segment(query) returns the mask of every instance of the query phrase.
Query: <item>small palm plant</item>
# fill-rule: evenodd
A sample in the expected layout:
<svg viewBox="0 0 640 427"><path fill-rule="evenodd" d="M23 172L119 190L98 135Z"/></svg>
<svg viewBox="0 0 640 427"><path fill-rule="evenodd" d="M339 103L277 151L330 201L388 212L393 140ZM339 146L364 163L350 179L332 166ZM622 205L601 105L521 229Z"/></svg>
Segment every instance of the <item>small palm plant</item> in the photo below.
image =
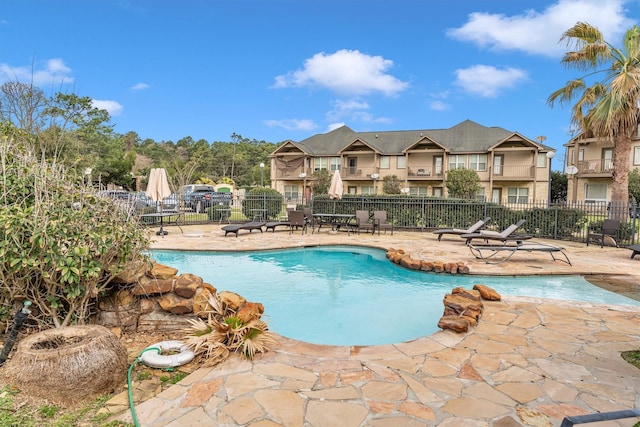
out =
<svg viewBox="0 0 640 427"><path fill-rule="evenodd" d="M203 358L206 366L213 366L227 359L233 352L241 354L250 359L254 357L256 353L264 353L278 344L274 334L268 330L267 324L258 318L242 319L229 307L222 302L216 293L207 298L211 309L207 314L209 318L205 321L199 318L195 319L188 319L191 325L185 331L186 335L184 339L197 356Z"/></svg>

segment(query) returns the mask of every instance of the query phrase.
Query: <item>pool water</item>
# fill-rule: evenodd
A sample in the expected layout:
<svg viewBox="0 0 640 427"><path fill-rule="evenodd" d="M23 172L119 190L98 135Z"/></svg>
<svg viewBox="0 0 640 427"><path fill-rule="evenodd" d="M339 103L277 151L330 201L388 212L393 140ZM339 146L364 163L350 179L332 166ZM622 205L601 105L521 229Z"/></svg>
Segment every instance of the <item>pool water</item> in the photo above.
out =
<svg viewBox="0 0 640 427"><path fill-rule="evenodd" d="M236 292L250 301L263 303L265 310L264 318L271 330L287 337L311 343L335 345L375 345L404 342L434 333L438 330L437 324L444 311L443 297L455 287L471 288L478 283L485 284L503 295L523 296L639 306L639 302L592 285L580 276L552 276L504 277L437 274L408 270L388 261L383 250L356 246L325 246L319 247L250 252L152 251L151 256L159 262L177 268L180 274L191 273L201 277L220 291L225 290Z"/></svg>

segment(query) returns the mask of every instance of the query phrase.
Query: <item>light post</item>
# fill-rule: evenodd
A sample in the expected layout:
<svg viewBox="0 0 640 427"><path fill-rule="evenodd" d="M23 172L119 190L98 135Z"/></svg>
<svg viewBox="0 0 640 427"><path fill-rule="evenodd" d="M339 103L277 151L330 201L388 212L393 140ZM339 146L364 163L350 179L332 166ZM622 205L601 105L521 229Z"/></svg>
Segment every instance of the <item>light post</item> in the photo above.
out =
<svg viewBox="0 0 640 427"><path fill-rule="evenodd" d="M304 172L303 172L299 174L299 178L303 179L303 188L302 203L304 207L306 200L306 178L307 174Z"/></svg>
<svg viewBox="0 0 640 427"><path fill-rule="evenodd" d="M551 202L551 180L552 182L551 172L552 160L555 155L555 152L551 151L550 151L546 153L546 158L549 160L548 165L549 169L548 182L548 206L550 206Z"/></svg>
<svg viewBox="0 0 640 427"><path fill-rule="evenodd" d="M265 165L264 163L260 163L259 165L261 172L261 187L264 187L264 171Z"/></svg>
<svg viewBox="0 0 640 427"><path fill-rule="evenodd" d="M380 175L378 173L374 173L370 175L373 180L374 182L374 194L377 195L377 181Z"/></svg>

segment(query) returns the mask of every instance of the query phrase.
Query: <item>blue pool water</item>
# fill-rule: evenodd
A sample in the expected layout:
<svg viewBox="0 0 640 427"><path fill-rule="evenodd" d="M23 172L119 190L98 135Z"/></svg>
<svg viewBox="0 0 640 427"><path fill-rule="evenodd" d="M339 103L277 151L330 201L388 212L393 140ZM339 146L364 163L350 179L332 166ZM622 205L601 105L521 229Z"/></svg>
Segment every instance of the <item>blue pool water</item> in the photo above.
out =
<svg viewBox="0 0 640 427"><path fill-rule="evenodd" d="M151 256L159 262L179 269L179 274L188 273L196 274L219 289L236 292L250 301L263 303L265 310L265 318L271 330L287 337L318 344L345 345L374 345L404 342L436 332L438 321L443 313L443 296L459 285L470 290L477 283L486 284L503 295L524 296L639 306L639 302L594 286L579 276L555 276L505 277L433 274L408 270L388 261L383 250L354 246L327 246L270 251L244 252L213 252L153 251Z"/></svg>

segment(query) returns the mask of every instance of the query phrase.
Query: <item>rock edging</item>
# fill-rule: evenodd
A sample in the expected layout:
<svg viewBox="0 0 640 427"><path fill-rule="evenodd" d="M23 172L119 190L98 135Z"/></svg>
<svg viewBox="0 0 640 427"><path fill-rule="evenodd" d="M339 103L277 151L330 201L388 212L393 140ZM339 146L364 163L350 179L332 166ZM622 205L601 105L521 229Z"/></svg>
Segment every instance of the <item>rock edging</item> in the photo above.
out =
<svg viewBox="0 0 640 427"><path fill-rule="evenodd" d="M408 269L428 272L457 274L469 274L469 267L462 261L453 262L449 261L413 259L411 256L402 249L397 249L389 248L386 253L386 257L391 261Z"/></svg>
<svg viewBox="0 0 640 427"><path fill-rule="evenodd" d="M471 291L461 287L457 287L453 289L451 294L446 294L443 301L444 305L444 313L438 323L438 327L444 330L451 330L458 333L463 333L468 332L469 328L476 326L482 314L484 306L482 300L498 301L502 298L496 291L486 285L476 284Z"/></svg>

